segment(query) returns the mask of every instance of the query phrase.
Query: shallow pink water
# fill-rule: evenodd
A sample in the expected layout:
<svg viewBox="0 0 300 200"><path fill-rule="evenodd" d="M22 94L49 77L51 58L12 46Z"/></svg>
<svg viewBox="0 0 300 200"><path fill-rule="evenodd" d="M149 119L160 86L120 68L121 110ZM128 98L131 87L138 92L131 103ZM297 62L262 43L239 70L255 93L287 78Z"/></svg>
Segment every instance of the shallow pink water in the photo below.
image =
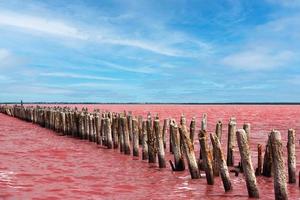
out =
<svg viewBox="0 0 300 200"><path fill-rule="evenodd" d="M197 199L201 198L210 199L248 199L246 186L242 176L236 177L232 174L233 190L225 194L220 178L216 178L214 186L206 185L206 179L191 180L188 171L173 173L169 166L165 169L160 169L156 166L150 166L147 162L133 159L133 157L120 154L118 150L110 150L100 147L93 143L64 136L57 136L54 132L29 123L0 114L0 199L165 199L178 198ZM153 105L88 105L89 109L96 108L113 111L131 111L136 115L146 115L149 111L153 114L158 113L161 119L171 116L178 119L181 113L185 113L188 119L195 115L198 120L198 128L200 124L200 118L204 112L208 114L208 131L214 131L216 120L220 119L224 122L222 139L226 145L227 121L232 116L236 116L239 128L245 122L251 122L251 139L252 161L256 168L256 145L259 143L264 145L267 137L267 133L273 128L281 131L284 145L286 144L287 128L296 128L298 142L300 138L300 106L237 106ZM274 199L272 178L257 177L261 199ZM300 199L300 188L296 185L288 185L289 199ZM300 168L300 145L297 141L297 173ZM236 162L240 159L237 151L235 152ZM167 159L174 159L167 152ZM75 105L81 108L82 105Z"/></svg>

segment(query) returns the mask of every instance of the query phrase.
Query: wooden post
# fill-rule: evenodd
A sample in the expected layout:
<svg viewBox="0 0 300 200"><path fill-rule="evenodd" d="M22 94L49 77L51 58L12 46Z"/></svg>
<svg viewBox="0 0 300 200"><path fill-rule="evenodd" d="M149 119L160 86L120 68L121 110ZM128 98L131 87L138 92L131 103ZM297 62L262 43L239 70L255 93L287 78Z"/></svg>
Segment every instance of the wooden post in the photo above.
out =
<svg viewBox="0 0 300 200"><path fill-rule="evenodd" d="M128 129L127 124L128 126L127 122L127 118L126 117L122 117L121 120L122 125L122 129L124 137L124 152L126 155L130 155L130 138Z"/></svg>
<svg viewBox="0 0 300 200"><path fill-rule="evenodd" d="M148 155L149 163L156 163L156 140L152 125L152 121L151 116L148 116L147 123L147 130L148 146Z"/></svg>
<svg viewBox="0 0 300 200"><path fill-rule="evenodd" d="M142 145L143 139L142 125L143 121L143 117L142 116L138 116L138 124L139 138L139 145Z"/></svg>
<svg viewBox="0 0 300 200"><path fill-rule="evenodd" d="M223 121L219 120L216 125L216 131L215 132L220 142L221 142L222 134L222 122Z"/></svg>
<svg viewBox="0 0 300 200"><path fill-rule="evenodd" d="M287 145L288 159L288 170L289 180L288 182L292 184L295 183L296 183L296 162L295 145L295 130L293 129L289 129L288 132L288 141Z"/></svg>
<svg viewBox="0 0 300 200"><path fill-rule="evenodd" d="M171 120L170 118L169 129L169 150L171 154L175 153L173 151L173 144L174 142L173 141L171 129Z"/></svg>
<svg viewBox="0 0 300 200"><path fill-rule="evenodd" d="M234 166L234 156L233 154L236 141L235 137L236 127L236 123L235 118L231 118L228 125L228 138L227 155L227 165L230 166Z"/></svg>
<svg viewBox="0 0 300 200"><path fill-rule="evenodd" d="M187 131L187 129L185 123L182 123L181 127L179 129L180 134L185 153L186 159L188 163L189 169L191 176L192 179L196 179L200 178L200 175L198 167L196 158L195 156L194 147L190 139L189 134Z"/></svg>
<svg viewBox="0 0 300 200"><path fill-rule="evenodd" d="M164 119L163 130L162 136L163 140L163 144L165 150L166 148L166 141L167 131L168 123L169 119Z"/></svg>
<svg viewBox="0 0 300 200"><path fill-rule="evenodd" d="M219 168L221 177L225 191L229 191L233 188L232 187L229 174L228 168L222 151L220 142L218 136L215 134L210 134L211 141L215 152L216 152L215 154Z"/></svg>
<svg viewBox="0 0 300 200"><path fill-rule="evenodd" d="M107 146L107 139L105 131L105 119L106 117L103 113L102 115L101 122L100 131L101 139L101 143L103 146Z"/></svg>
<svg viewBox="0 0 300 200"><path fill-rule="evenodd" d="M134 156L138 157L139 155L139 137L138 126L138 122L136 118L133 118L132 120L132 124L133 140L133 156Z"/></svg>
<svg viewBox="0 0 300 200"><path fill-rule="evenodd" d="M172 170L177 171L184 171L185 169L185 165L181 149L180 140L180 135L178 131L178 127L175 120L173 119L171 120L170 121L170 131L173 143L174 161L175 162L174 169Z"/></svg>
<svg viewBox="0 0 300 200"><path fill-rule="evenodd" d="M118 118L118 131L119 137L120 151L121 153L125 151L125 148L124 135L122 124L122 118L120 115Z"/></svg>
<svg viewBox="0 0 300 200"><path fill-rule="evenodd" d="M262 172L262 145L260 144L257 145L258 155L258 161L256 172L255 174L258 176L260 176Z"/></svg>
<svg viewBox="0 0 300 200"><path fill-rule="evenodd" d="M89 137L89 113L86 113L85 118L85 138L83 139L88 139Z"/></svg>
<svg viewBox="0 0 300 200"><path fill-rule="evenodd" d="M96 136L96 142L97 144L101 144L100 137L101 139L100 135L100 132L101 120L98 112L95 117L95 122Z"/></svg>
<svg viewBox="0 0 300 200"><path fill-rule="evenodd" d="M143 133L142 142L142 160L148 160L148 146L147 131L147 123L148 122L144 121L142 123L142 135Z"/></svg>
<svg viewBox="0 0 300 200"><path fill-rule="evenodd" d="M205 130L200 130L199 135L199 142L201 147L201 151L204 164L205 171L207 182L207 184L212 185L214 184L214 178L212 164L212 158L211 153L208 146L207 139L207 134Z"/></svg>
<svg viewBox="0 0 300 200"><path fill-rule="evenodd" d="M286 178L285 174L283 157L283 153L280 132L278 131L273 130L270 135L270 140L272 155L272 162L274 177L274 183L275 199L278 200L284 200L288 199L287 192Z"/></svg>
<svg viewBox="0 0 300 200"><path fill-rule="evenodd" d="M236 132L237 138L237 140L241 158L242 165L246 181L247 188L249 197L258 198L259 198L259 191L258 191L256 179L255 174L253 169L252 164L249 147L246 132L243 130L245 129L240 129Z"/></svg>
<svg viewBox="0 0 300 200"><path fill-rule="evenodd" d="M201 125L201 130L207 130L207 115L208 114L204 113L202 118Z"/></svg>
<svg viewBox="0 0 300 200"><path fill-rule="evenodd" d="M190 123L190 138L193 145L194 145L194 137L196 130L196 124L195 117L193 117Z"/></svg>
<svg viewBox="0 0 300 200"><path fill-rule="evenodd" d="M247 136L247 140L249 141L250 135L251 131L250 133L251 127L250 123L245 123L243 124L243 128L245 131Z"/></svg>
<svg viewBox="0 0 300 200"><path fill-rule="evenodd" d="M94 116L91 114L90 113L89 120L89 138L88 139L91 143L93 140L93 136L94 138L93 133L93 120Z"/></svg>
<svg viewBox="0 0 300 200"><path fill-rule="evenodd" d="M154 122L154 130L156 138L156 147L158 151L157 152L158 154L159 168L166 168L165 155L164 149L163 136L162 137L163 133L161 131L159 121L159 119L155 119Z"/></svg>
<svg viewBox="0 0 300 200"><path fill-rule="evenodd" d="M133 137L132 128L132 117L133 119L132 114L131 112L128 112L127 119L127 125L129 134L129 138L131 142Z"/></svg>
<svg viewBox="0 0 300 200"><path fill-rule="evenodd" d="M119 137L118 130L118 120L117 116L114 115L112 121L112 129L113 141L113 145L114 149L117 149L119 146L119 139L118 135Z"/></svg>
<svg viewBox="0 0 300 200"><path fill-rule="evenodd" d="M110 118L106 117L104 120L104 132L107 139L106 142L106 146L109 148L107 149L112 149L113 147L112 134L111 127L111 123Z"/></svg>
<svg viewBox="0 0 300 200"><path fill-rule="evenodd" d="M272 154L270 144L271 146L270 141L270 134L269 134L267 142L265 149L264 160L263 167L263 171L262 175L267 177L271 177L272 175Z"/></svg>

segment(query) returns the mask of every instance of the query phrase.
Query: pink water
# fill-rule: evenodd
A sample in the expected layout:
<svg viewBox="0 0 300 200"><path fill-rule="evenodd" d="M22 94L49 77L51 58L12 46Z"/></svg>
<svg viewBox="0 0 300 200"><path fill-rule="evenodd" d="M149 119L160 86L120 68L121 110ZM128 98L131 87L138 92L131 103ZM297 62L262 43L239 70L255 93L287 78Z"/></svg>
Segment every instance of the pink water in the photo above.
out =
<svg viewBox="0 0 300 200"><path fill-rule="evenodd" d="M231 174L233 190L225 194L220 178L215 178L215 185L211 186L206 184L206 179L191 180L190 176L187 170L183 172L172 172L169 166L165 169L160 169L156 166L150 165L145 161L133 159L133 157L120 154L118 150L108 150L93 143L64 136L57 136L53 131L42 128L36 125L0 114L0 199L171 199L175 198L198 199L248 199L246 187L242 174L237 177ZM232 116L236 116L239 128L245 122L251 123L251 140L252 160L255 168L257 158L256 145L259 143L264 145L268 134L272 128L281 131L285 151L288 127L296 129L297 137L296 153L297 157L297 173L300 168L300 147L299 143L300 135L300 106L239 106L234 106L156 105L88 105L88 109L99 108L103 110L117 111L130 110L133 114L146 116L149 111L154 114L158 113L161 119L168 117L178 118L183 112L190 120L192 116L196 116L198 121L197 125L200 126L200 118L204 112L208 114L208 131L214 131L215 123L219 118L224 122L223 133L224 149L226 145L227 120ZM272 178L257 177L261 199L274 199ZM289 199L300 199L300 188L296 185L288 185ZM237 151L235 152L236 162L240 159ZM174 158L167 152L167 160ZM196 141L197 152L198 154L198 145ZM75 105L81 108L82 105Z"/></svg>

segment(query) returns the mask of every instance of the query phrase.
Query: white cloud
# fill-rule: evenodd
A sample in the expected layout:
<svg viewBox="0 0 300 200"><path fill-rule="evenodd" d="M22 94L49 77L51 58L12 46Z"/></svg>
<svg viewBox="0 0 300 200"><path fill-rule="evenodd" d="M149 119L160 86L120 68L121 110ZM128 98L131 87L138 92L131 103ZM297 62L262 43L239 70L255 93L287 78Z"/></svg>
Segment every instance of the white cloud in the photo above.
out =
<svg viewBox="0 0 300 200"><path fill-rule="evenodd" d="M1 11L0 14L0 24L3 25L16 27L24 29L28 29L41 32L55 35L59 36L75 38L80 39L86 39L89 37L74 27L66 24L65 22L47 19L45 18L36 17L24 15L19 14L11 12L5 12Z"/></svg>
<svg viewBox="0 0 300 200"><path fill-rule="evenodd" d="M295 55L293 52L287 50L285 51L276 51L264 50L257 48L253 48L255 49L247 50L242 52L236 53L229 55L222 59L221 63L227 66L229 66L235 68L246 70L263 70L286 66L294 59Z"/></svg>
<svg viewBox="0 0 300 200"><path fill-rule="evenodd" d="M11 52L10 50L2 48L1 50L0 48L0 70L11 70L13 68L20 67L23 63L24 65L24 60Z"/></svg>
<svg viewBox="0 0 300 200"><path fill-rule="evenodd" d="M33 16L0 10L0 25L4 26L15 27L26 30L33 33L38 32L49 34L55 36L82 40L86 41L116 45L128 46L145 50L159 54L168 56L191 57L197 57L200 53L202 48L204 53L211 49L211 47L208 43L187 37L173 31L165 33L165 30L151 30L157 34L163 34L163 36L169 38L164 40L158 39L133 38L131 34L127 35L118 30L118 26L104 26L84 28L77 26L71 25L63 20ZM195 51L183 51L176 47L176 42L193 42L199 49L198 53L195 56Z"/></svg>
<svg viewBox="0 0 300 200"><path fill-rule="evenodd" d="M41 76L55 77L68 78L73 78L84 79L99 80L103 80L112 81L121 80L119 79L108 77L100 76L84 75L71 73L57 72L49 72L47 73L40 73Z"/></svg>
<svg viewBox="0 0 300 200"><path fill-rule="evenodd" d="M300 1L298 0L267 0L267 2L275 4L277 4L287 7L291 7L300 6Z"/></svg>
<svg viewBox="0 0 300 200"><path fill-rule="evenodd" d="M11 56L10 52L6 49L0 49L0 62L2 62L9 58Z"/></svg>
<svg viewBox="0 0 300 200"><path fill-rule="evenodd" d="M113 69L125 71L130 72L146 74L156 73L158 71L155 68L151 67L146 67L148 66L142 67L133 67L135 66L129 67L123 66L109 62L105 61L102 61L100 62L107 66Z"/></svg>

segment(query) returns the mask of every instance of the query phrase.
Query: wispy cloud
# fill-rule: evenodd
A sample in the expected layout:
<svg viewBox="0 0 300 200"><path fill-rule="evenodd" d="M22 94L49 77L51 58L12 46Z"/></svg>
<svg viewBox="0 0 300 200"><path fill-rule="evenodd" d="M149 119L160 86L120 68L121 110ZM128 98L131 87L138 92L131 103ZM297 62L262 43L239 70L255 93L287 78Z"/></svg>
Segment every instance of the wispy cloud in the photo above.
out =
<svg viewBox="0 0 300 200"><path fill-rule="evenodd" d="M278 4L283 6L290 7L300 6L300 1L298 0L267 0L267 2L275 4Z"/></svg>
<svg viewBox="0 0 300 200"><path fill-rule="evenodd" d="M72 26L68 25L64 22L62 21L49 19L38 17L31 16L18 14L13 12L9 12L1 11L0 14L0 24L2 25L11 26L23 29L27 29L44 33L51 34L59 36L68 37L79 39L86 39L89 37L83 33L82 33L76 28Z"/></svg>
<svg viewBox="0 0 300 200"><path fill-rule="evenodd" d="M93 27L87 28L83 28L79 26L73 25L63 20L50 18L44 18L44 17L21 14L9 11L3 11L3 9L0 13L0 25L4 26L15 27L20 29L24 29L31 32L35 33L37 32L49 34L54 36L67 38L78 39L80 40L115 45L127 46L141 49L163 55L167 56L192 57L197 56L190 52L186 52L181 50L173 46L168 44L168 42L162 40L140 39L131 38L115 30L106 26L101 26L98 28ZM194 44L197 44L198 48L206 50L210 49L210 45L202 41L194 40ZM188 42L185 38L183 42ZM190 38L187 40L191 40Z"/></svg>
<svg viewBox="0 0 300 200"><path fill-rule="evenodd" d="M118 70L129 72L137 73L148 74L156 73L157 71L158 70L153 67L143 66L145 67L129 66L121 65L106 61L101 60L101 64L102 62L105 66L109 66L108 67L113 69Z"/></svg>
<svg viewBox="0 0 300 200"><path fill-rule="evenodd" d="M70 78L83 79L100 80L115 81L120 80L120 79L109 77L99 76L85 75L72 73L56 72L49 72L45 73L41 73L38 75L43 76L53 77Z"/></svg>
<svg viewBox="0 0 300 200"><path fill-rule="evenodd" d="M10 57L10 52L8 50L4 49L0 49L0 61L2 62L9 57Z"/></svg>
<svg viewBox="0 0 300 200"><path fill-rule="evenodd" d="M287 63L289 63L295 58L295 54L293 52L289 51L271 51L268 49L263 50L265 49L256 48L256 49L247 50L245 51L236 53L229 55L222 59L222 64L231 67L244 70L264 70L273 69L279 67L283 67L287 65Z"/></svg>

